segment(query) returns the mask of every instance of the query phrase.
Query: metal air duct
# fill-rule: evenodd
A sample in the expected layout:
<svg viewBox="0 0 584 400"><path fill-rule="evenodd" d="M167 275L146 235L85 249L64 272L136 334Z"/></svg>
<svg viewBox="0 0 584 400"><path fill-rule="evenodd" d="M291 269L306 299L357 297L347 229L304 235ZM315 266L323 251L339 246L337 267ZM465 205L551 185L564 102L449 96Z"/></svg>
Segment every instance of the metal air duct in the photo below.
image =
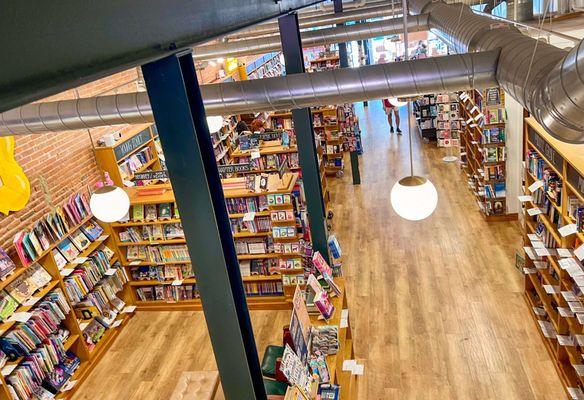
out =
<svg viewBox="0 0 584 400"><path fill-rule="evenodd" d="M497 49L501 50L497 72L497 76L500 86L524 106L549 133L560 140L575 143L584 143L584 45L582 41L569 52L527 36L508 24L495 22L490 19L473 13L468 6L460 4L449 5L441 1L433 2L429 0L411 0L409 10L416 14L429 13L429 29L447 43L451 49L459 53Z"/></svg>
<svg viewBox="0 0 584 400"><path fill-rule="evenodd" d="M309 17L299 19L299 28L304 29L313 27L334 25L351 21L357 21L375 18L392 16L394 12L401 13L402 7L396 5L393 9L391 5L381 5L376 7L364 8L359 8L341 13L341 14L330 13ZM231 40L239 38L248 38L257 36L278 34L279 30L277 21L273 21L229 35L227 39Z"/></svg>
<svg viewBox="0 0 584 400"><path fill-rule="evenodd" d="M390 97L408 97L431 93L456 91L497 86L495 74L499 52L495 51L456 55L385 64L339 69L313 73L293 74L289 76L206 85L201 86L206 111L208 115L227 115L250 112L293 109ZM0 114L0 136L90 128L108 125L144 123L154 121L146 92L135 93L44 103L31 104Z"/></svg>
<svg viewBox="0 0 584 400"><path fill-rule="evenodd" d="M403 29L403 23L401 18L394 18L379 21L308 31L301 32L302 43L303 47L310 47L368 39L402 33ZM242 40L195 47L193 51L193 55L197 61L209 60L226 57L237 57L245 55L261 54L281 50L281 41L279 36L265 36L246 40ZM408 28L409 32L428 30L428 17L424 14L411 17L408 21Z"/></svg>

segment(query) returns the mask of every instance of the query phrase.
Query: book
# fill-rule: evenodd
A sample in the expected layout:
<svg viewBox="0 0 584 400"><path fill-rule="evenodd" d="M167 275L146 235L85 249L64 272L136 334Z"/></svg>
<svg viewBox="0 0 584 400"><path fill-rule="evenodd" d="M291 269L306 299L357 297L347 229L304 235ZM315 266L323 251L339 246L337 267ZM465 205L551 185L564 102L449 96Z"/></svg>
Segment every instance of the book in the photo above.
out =
<svg viewBox="0 0 584 400"><path fill-rule="evenodd" d="M56 264L59 270L63 268L67 263L67 259L62 255L58 248L56 248L52 250L52 254Z"/></svg>
<svg viewBox="0 0 584 400"><path fill-rule="evenodd" d="M78 250L81 251L85 250L91 243L91 242L85 234L80 230L76 230L71 234L70 238L73 243Z"/></svg>
<svg viewBox="0 0 584 400"><path fill-rule="evenodd" d="M102 227L93 220L92 220L84 224L81 228L82 232L84 233L89 240L94 241L98 239L103 233L104 231Z"/></svg>
<svg viewBox="0 0 584 400"><path fill-rule="evenodd" d="M12 260L8 255L5 250L0 247L0 279L3 279L13 271L15 270L16 266Z"/></svg>
<svg viewBox="0 0 584 400"><path fill-rule="evenodd" d="M66 258L67 262L71 262L79 255L79 251L73 244L69 238L65 238L64 240L57 245L58 249L62 255Z"/></svg>
<svg viewBox="0 0 584 400"><path fill-rule="evenodd" d="M132 220L135 221L143 221L144 219L144 205L140 204L137 204L132 206Z"/></svg>
<svg viewBox="0 0 584 400"><path fill-rule="evenodd" d="M4 321L14 313L18 306L18 302L3 289L0 293L0 321Z"/></svg>

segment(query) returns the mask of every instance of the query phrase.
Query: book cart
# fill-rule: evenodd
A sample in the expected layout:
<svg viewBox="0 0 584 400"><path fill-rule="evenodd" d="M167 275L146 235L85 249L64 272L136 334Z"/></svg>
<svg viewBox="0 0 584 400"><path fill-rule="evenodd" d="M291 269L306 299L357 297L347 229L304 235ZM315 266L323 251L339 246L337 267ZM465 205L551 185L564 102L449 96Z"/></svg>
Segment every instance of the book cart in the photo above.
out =
<svg viewBox="0 0 584 400"><path fill-rule="evenodd" d="M41 387L33 389L45 393L48 381L56 399L69 398L106 352L133 314L125 284L127 278L119 264L119 257L109 226L97 222L85 207L81 206L77 219L65 224L59 238L49 237L44 225L42 247L35 246L36 254L33 259L24 260L21 252L15 269L0 282L3 306L2 322L0 328L2 339L18 333L21 339L24 326L40 326L40 313L47 309L49 303L60 302L61 315L57 326L50 331L43 331L48 336L45 340L30 342L27 354L15 356L7 353L8 359L2 367L0 379L0 400L17 398L14 391L18 387L32 388L27 381L27 367L35 357L44 361L45 367L52 366L53 370L45 370L46 376ZM51 215L55 218L67 219L59 206ZM29 232L38 232L38 224ZM29 331L25 336L34 337ZM96 234L92 237L87 230ZM16 242L15 248L21 245Z"/></svg>
<svg viewBox="0 0 584 400"><path fill-rule="evenodd" d="M461 159L461 164L466 174L468 187L475 197L482 216L487 222L517 220L517 213L507 213L506 194L506 112L504 106L504 92L497 87L480 92L476 90L460 93L459 98L463 129L460 133Z"/></svg>
<svg viewBox="0 0 584 400"><path fill-rule="evenodd" d="M524 232L525 272L525 286L524 297L555 367L570 398L582 398L584 387L583 355L584 351L584 309L583 305L584 273L581 262L584 257L584 236L582 218L584 199L584 153L581 145L572 145L556 140L531 117L525 119L524 129L525 137L525 176L524 195L519 198L524 203L525 221Z"/></svg>

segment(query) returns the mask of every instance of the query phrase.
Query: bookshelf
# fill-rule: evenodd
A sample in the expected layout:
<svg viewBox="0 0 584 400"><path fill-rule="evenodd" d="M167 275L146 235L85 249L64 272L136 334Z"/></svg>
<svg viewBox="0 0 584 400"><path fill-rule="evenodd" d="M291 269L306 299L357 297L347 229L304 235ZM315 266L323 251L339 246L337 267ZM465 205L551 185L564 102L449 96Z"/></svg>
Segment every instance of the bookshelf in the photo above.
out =
<svg viewBox="0 0 584 400"><path fill-rule="evenodd" d="M314 72L340 68L340 59L339 55L335 52L325 52L321 54L318 58L309 61L309 65L308 68L309 72Z"/></svg>
<svg viewBox="0 0 584 400"><path fill-rule="evenodd" d="M436 96L433 94L423 96L414 102L413 101L414 112L421 137L426 140L437 140L436 124L437 114Z"/></svg>
<svg viewBox="0 0 584 400"><path fill-rule="evenodd" d="M124 187L124 181L134 182L136 173L165 170L164 159L158 138L158 134L155 125L151 124L140 124L131 126L128 130L124 132L119 140L112 146L97 147L95 150L96 161L100 169L108 173L116 186Z"/></svg>
<svg viewBox="0 0 584 400"><path fill-rule="evenodd" d="M506 115L504 93L500 88L491 88L483 91L473 90L459 94L459 109L463 120L461 124L463 128L460 135L461 157L461 164L467 176L467 185L475 197L482 215L489 222L513 220L517 218L517 214L507 212L506 186Z"/></svg>
<svg viewBox="0 0 584 400"><path fill-rule="evenodd" d="M524 129L525 137L525 173L524 194L532 199L524 202L525 222L524 226L525 278L524 297L530 308L530 314L537 325L548 352L569 396L583 396L584 384L584 372L581 368L584 349L584 314L582 308L582 264L579 256L584 238L581 221L584 202L584 167L583 146L564 143L554 138L541 127L532 117L525 119ZM563 236L562 232L569 227L575 225L575 232Z"/></svg>
<svg viewBox="0 0 584 400"><path fill-rule="evenodd" d="M245 188L245 178L229 178L223 180L225 196L249 307L253 309L269 309L288 308L290 288L304 276L304 244L306 240L302 191L297 185L298 173L286 173L281 181L278 174L269 174L267 191L256 193ZM131 204L130 221L111 224L114 240L119 250L120 260L130 278L129 286L132 298L139 310L201 309L196 280L193 274L178 210L174 202L174 196L170 185L158 185L165 192L151 196L141 196L138 188L127 188Z"/></svg>
<svg viewBox="0 0 584 400"><path fill-rule="evenodd" d="M57 369L67 372L62 379L55 380L51 389L58 399L69 398L101 358L133 314L126 306L128 300L126 284L127 278L119 266L118 257L109 226L98 223L81 204L78 217L65 223L59 237L49 235L47 229L43 233L42 247L35 252L34 257L26 258L20 255L15 263L17 267L0 282L0 292L3 298L1 314L0 333L4 338L13 338L27 320L30 327L40 324L41 316L49 309L59 322L50 328L49 340L32 346L24 353L18 351L11 356L5 345L1 346L9 356L9 360L3 365L0 380L0 400L18 398L10 391L32 386L23 383L27 374L27 365L31 358L23 354L34 354L55 366L58 360ZM47 345L58 351L68 351L69 363L60 358L47 361ZM62 214L65 221L64 207L57 207L55 214ZM47 386L49 377L44 377L43 386ZM19 247L17 242L14 252L23 252ZM61 313L55 312L57 306ZM39 232L35 229L28 232Z"/></svg>

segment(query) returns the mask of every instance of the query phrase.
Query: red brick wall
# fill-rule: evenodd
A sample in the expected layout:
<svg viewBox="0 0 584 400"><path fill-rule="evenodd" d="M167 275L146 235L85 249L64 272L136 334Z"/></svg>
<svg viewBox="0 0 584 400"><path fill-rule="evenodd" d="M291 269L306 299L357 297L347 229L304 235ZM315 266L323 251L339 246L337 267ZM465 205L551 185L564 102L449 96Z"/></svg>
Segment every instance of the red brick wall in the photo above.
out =
<svg viewBox="0 0 584 400"><path fill-rule="evenodd" d="M59 205L70 195L93 184L98 180L99 174L94 158L89 135L95 140L107 132L119 130L120 126L83 130L15 136L15 158L24 170L31 184L31 197L27 206L23 210L6 215L0 214L0 247L10 249L14 235L19 231L27 229L39 218L51 210L46 201L39 179L43 177L47 184L53 205ZM131 69L59 94L43 100L48 101L136 91L136 69Z"/></svg>

